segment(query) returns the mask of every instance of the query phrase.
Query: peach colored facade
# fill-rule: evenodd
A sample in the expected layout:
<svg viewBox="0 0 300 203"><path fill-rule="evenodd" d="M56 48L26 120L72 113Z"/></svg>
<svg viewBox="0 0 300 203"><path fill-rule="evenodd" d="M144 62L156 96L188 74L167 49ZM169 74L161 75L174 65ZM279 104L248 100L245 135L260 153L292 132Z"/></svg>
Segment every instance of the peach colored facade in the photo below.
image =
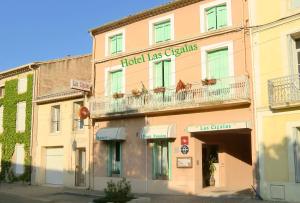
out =
<svg viewBox="0 0 300 203"><path fill-rule="evenodd" d="M92 188L102 191L106 186L106 182L111 179L117 180L121 177L109 177L107 172L108 164L108 145L106 141L97 140L96 136L101 129L118 128L124 128L126 138L121 143L122 171L120 176L124 176L132 182L133 191L141 193L170 193L201 194L207 188L211 190L217 190L221 188L230 191L237 191L251 188L255 183L254 171L255 165L255 139L254 135L251 74L251 59L249 35L245 27L248 21L247 5L244 1L224 0L216 0L194 1L183 0L174 2L134 16L123 19L110 26L97 28L91 31L93 36L94 84L94 93L95 99L91 101L91 115L93 122L94 154L93 179ZM172 75L171 84L174 88L179 81L192 84L192 90L186 94L194 99L176 101L160 106L142 107L126 103L127 110L106 111L107 99L112 98L107 91L107 75L110 70L118 68L124 72L122 80L124 97L122 102L128 102L133 89L141 88L141 81L150 92L153 88L153 79L151 75L153 61L149 61L148 54L152 56L160 52L167 58L171 58ZM208 50L214 50L224 46L228 48L228 61L229 73L228 78L217 80L215 92L209 92L209 88L200 82L207 77L204 72L207 65L205 55ZM153 143L158 140L167 140L169 144L169 172L168 180L157 179L152 177L153 163L152 151ZM228 11L228 27L208 32L202 30L204 19L201 11L210 5L226 3ZM171 20L171 41L155 45L151 44L151 22L155 22L166 18ZM211 146L215 146L217 150L217 171L215 187L206 187L203 174L205 161L204 154L209 152ZM173 126L175 130L171 138L157 139L141 139L141 132L145 126L160 126L163 125ZM123 33L123 52L113 56L107 56L107 38L115 33ZM197 46L196 50L184 53L177 57L172 56L168 57L170 49L182 48L186 45ZM188 168L181 168L177 166L177 158L192 157L192 166ZM121 60L137 58L143 55L145 60L140 59L140 63L122 67ZM189 150L186 155L181 152L181 136L187 136ZM223 96L221 100L214 100L214 95L227 89L231 97ZM217 86L220 81L230 81L225 89ZM197 101L193 103L198 90L202 91ZM222 129L222 125L231 126L226 129ZM103 108L96 109L97 104Z"/></svg>

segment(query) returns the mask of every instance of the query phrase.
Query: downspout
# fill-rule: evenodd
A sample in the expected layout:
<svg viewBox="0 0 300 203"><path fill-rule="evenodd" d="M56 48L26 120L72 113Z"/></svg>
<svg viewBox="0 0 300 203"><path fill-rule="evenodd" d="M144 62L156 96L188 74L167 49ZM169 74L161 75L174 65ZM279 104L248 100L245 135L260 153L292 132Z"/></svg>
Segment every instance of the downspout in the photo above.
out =
<svg viewBox="0 0 300 203"><path fill-rule="evenodd" d="M90 152L89 159L90 170L89 177L89 188L94 190L95 189L94 182L94 123L92 119L89 119L89 154ZM95 83L96 79L95 75L95 50L96 46L95 37L92 32L89 32L90 36L91 36L93 41L92 54L92 77L91 75L92 83L92 93L91 97L95 97Z"/></svg>
<svg viewBox="0 0 300 203"><path fill-rule="evenodd" d="M30 146L29 146L30 148L29 153L31 154L29 154L31 158L30 163L31 161L31 171L30 186L32 183L32 170L33 172L32 167L32 153L33 137L33 133L34 127L33 129L34 123L34 116L35 112L34 111L34 104L33 99L34 101L36 94L35 96L36 92L36 85L37 87L36 82L37 82L36 77L36 69L35 69L31 66L34 64L30 64L29 67L30 70L32 70L33 74L32 92L32 101L31 99L32 104L31 115L31 125L30 142Z"/></svg>

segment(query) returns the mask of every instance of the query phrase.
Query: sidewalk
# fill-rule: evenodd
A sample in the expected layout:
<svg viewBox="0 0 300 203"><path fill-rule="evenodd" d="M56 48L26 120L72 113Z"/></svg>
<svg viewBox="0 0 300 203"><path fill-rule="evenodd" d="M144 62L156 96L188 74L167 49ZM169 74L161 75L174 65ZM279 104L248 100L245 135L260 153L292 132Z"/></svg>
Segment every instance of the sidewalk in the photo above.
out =
<svg viewBox="0 0 300 203"><path fill-rule="evenodd" d="M37 200L41 202L62 203L87 203L98 197L103 195L103 193L98 191L94 191L83 189L64 188L58 187L36 186L30 186L26 184L18 183L10 184L2 183L0 186L0 193L9 194L21 197L31 198L33 200ZM237 196L219 193L218 196L212 195L210 198L207 193L206 196L180 195L165 195L143 194L139 194L135 196L147 197L150 198L152 203L276 203L271 201L262 201L251 199L251 196L241 195L237 195Z"/></svg>

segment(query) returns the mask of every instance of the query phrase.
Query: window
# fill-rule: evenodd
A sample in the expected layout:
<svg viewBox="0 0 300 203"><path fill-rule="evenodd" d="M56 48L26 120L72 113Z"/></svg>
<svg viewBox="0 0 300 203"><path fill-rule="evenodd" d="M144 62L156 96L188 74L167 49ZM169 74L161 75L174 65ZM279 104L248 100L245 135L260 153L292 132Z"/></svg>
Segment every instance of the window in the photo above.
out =
<svg viewBox="0 0 300 203"><path fill-rule="evenodd" d="M170 164L169 147L170 143L167 141L160 141L153 143L153 150L152 148L153 156L152 162L153 178L155 179L159 179L168 180L169 178L170 173L169 170L171 165Z"/></svg>
<svg viewBox="0 0 300 203"><path fill-rule="evenodd" d="M213 79L220 78L224 78L229 76L229 72L228 53L228 48L224 48L216 50L207 52L207 64L206 77L210 79L211 78L215 78Z"/></svg>
<svg viewBox="0 0 300 203"><path fill-rule="evenodd" d="M231 6L231 0L216 0L208 3L202 4L200 6L200 28L202 33L207 31L211 31L220 29L232 25Z"/></svg>
<svg viewBox="0 0 300 203"><path fill-rule="evenodd" d="M15 149L15 154L16 154L14 171L16 175L21 175L24 173L24 169L25 161L24 163L25 156L24 145L22 144L16 144Z"/></svg>
<svg viewBox="0 0 300 203"><path fill-rule="evenodd" d="M110 94L113 95L115 93L122 93L123 91L123 74L122 70L115 70L117 71L110 72Z"/></svg>
<svg viewBox="0 0 300 203"><path fill-rule="evenodd" d="M5 94L5 88L6 87L2 86L0 88L0 98L3 98Z"/></svg>
<svg viewBox="0 0 300 203"><path fill-rule="evenodd" d="M159 43L171 40L171 24L170 20L168 20L164 22L161 22L154 24L154 39L155 43Z"/></svg>
<svg viewBox="0 0 300 203"><path fill-rule="evenodd" d="M26 77L24 78L20 78L18 81L18 94L25 93L27 90L27 78Z"/></svg>
<svg viewBox="0 0 300 203"><path fill-rule="evenodd" d="M300 183L300 130L298 127L297 129L296 138L294 142L294 154L295 168L295 172L296 182L299 183Z"/></svg>
<svg viewBox="0 0 300 203"><path fill-rule="evenodd" d="M60 106L58 105L54 106L52 106L51 109L51 132L59 132L60 130Z"/></svg>
<svg viewBox="0 0 300 203"><path fill-rule="evenodd" d="M106 57L114 55L121 53L125 51L125 29L122 29L115 31L107 33L106 32L105 39L105 55Z"/></svg>
<svg viewBox="0 0 300 203"><path fill-rule="evenodd" d="M220 29L227 26L227 9L226 4L224 5L220 5L210 8L209 7L206 11L206 15L207 31L215 30Z"/></svg>
<svg viewBox="0 0 300 203"><path fill-rule="evenodd" d="M154 88L161 87L170 87L172 82L171 79L172 75L171 66L171 59L169 59L160 61L154 63L154 68L153 66L154 74L153 86Z"/></svg>
<svg viewBox="0 0 300 203"><path fill-rule="evenodd" d="M165 16L151 20L149 22L149 44L150 46L154 44L165 42L170 40L174 40L174 14L170 14L170 15Z"/></svg>
<svg viewBox="0 0 300 203"><path fill-rule="evenodd" d="M3 133L3 113L4 107L3 106L4 105L0 106L0 133Z"/></svg>
<svg viewBox="0 0 300 203"><path fill-rule="evenodd" d="M23 132L25 131L26 117L26 102L20 102L17 104L17 108L16 123L16 131L19 132Z"/></svg>
<svg viewBox="0 0 300 203"><path fill-rule="evenodd" d="M122 158L121 157L122 151L121 146L122 146L121 142L109 142L108 145L108 158L109 156L108 163L108 176L120 176L121 174L121 162Z"/></svg>
<svg viewBox="0 0 300 203"><path fill-rule="evenodd" d="M297 59L297 69L298 73L296 74L300 74L300 39L296 39L295 41L296 47L296 53L297 57L296 55Z"/></svg>
<svg viewBox="0 0 300 203"><path fill-rule="evenodd" d="M74 131L83 129L84 127L84 120L82 119L80 119L79 114L80 107L84 106L83 105L83 101L78 101L80 102L74 102L73 105L73 129Z"/></svg>
<svg viewBox="0 0 300 203"><path fill-rule="evenodd" d="M119 34L112 36L109 38L110 50L110 54L113 55L119 53L121 53L123 50L123 34Z"/></svg>

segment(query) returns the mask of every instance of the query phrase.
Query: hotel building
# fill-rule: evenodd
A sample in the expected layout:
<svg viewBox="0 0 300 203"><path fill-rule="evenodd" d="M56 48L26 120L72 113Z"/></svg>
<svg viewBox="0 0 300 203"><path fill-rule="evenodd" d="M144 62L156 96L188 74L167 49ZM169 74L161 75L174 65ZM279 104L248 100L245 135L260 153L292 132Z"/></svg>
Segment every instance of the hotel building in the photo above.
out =
<svg viewBox="0 0 300 203"><path fill-rule="evenodd" d="M110 179L117 180L124 176L131 181L134 193L167 193L200 194L205 190L216 190L239 191L247 189L256 184L254 173L256 158L253 118L252 79L250 40L248 29L248 8L247 1L220 0L180 0L169 3L104 25L90 30L93 40L93 67L94 97L90 102L90 110L93 123L93 189L103 190Z"/></svg>

